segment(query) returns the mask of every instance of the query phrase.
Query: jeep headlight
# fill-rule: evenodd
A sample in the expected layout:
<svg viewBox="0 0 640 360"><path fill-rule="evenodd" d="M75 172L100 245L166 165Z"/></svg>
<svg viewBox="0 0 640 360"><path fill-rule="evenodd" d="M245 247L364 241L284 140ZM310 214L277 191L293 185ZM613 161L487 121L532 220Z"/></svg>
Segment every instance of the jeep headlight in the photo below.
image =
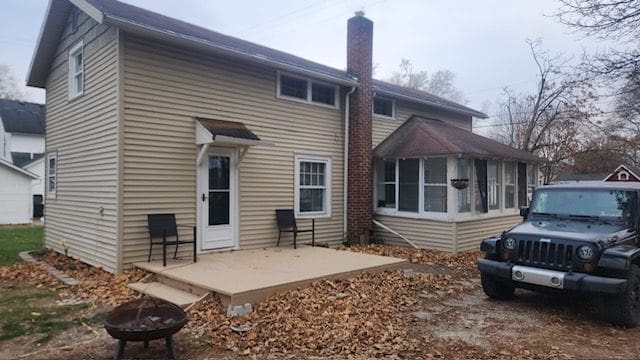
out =
<svg viewBox="0 0 640 360"><path fill-rule="evenodd" d="M515 250L516 246L516 242L515 239L511 238L508 238L504 240L503 245L505 249L511 251Z"/></svg>
<svg viewBox="0 0 640 360"><path fill-rule="evenodd" d="M594 255L594 250L591 246L585 245L581 246L577 249L577 255L581 260L585 261L589 261L593 259Z"/></svg>

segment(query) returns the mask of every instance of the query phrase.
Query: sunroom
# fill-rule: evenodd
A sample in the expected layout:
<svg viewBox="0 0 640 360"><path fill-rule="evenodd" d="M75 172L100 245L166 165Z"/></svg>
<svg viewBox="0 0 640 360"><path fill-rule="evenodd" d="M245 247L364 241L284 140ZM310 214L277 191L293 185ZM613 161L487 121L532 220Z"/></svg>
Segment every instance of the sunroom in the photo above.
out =
<svg viewBox="0 0 640 360"><path fill-rule="evenodd" d="M476 248L482 238L502 231L519 221L519 207L527 205L538 182L538 166L541 159L531 154L505 145L442 121L413 116L374 149L374 175L375 183L374 196L376 219L398 234L382 230L379 234L385 242L402 242L404 236L419 247L440 249L452 252Z"/></svg>

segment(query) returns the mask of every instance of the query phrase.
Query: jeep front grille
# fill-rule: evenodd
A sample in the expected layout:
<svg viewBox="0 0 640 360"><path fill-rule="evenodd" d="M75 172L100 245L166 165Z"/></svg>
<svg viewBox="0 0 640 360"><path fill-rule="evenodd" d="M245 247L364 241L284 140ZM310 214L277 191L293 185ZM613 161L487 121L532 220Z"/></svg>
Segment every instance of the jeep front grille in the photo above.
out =
<svg viewBox="0 0 640 360"><path fill-rule="evenodd" d="M556 242L542 242L538 240L519 240L517 247L517 257L516 262L523 264L534 265L564 270L571 269L574 257L574 246Z"/></svg>

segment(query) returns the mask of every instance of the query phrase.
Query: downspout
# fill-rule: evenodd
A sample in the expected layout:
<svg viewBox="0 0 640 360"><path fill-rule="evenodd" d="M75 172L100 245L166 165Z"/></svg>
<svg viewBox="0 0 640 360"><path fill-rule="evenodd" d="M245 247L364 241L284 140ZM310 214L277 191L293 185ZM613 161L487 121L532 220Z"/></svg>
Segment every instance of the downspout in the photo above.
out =
<svg viewBox="0 0 640 360"><path fill-rule="evenodd" d="M349 148L349 105L350 95L357 89L354 85L347 93L345 97L345 108L344 113L345 125L344 141L344 145L343 174L343 219L343 235L347 233L348 209L348 176L349 164L348 160Z"/></svg>

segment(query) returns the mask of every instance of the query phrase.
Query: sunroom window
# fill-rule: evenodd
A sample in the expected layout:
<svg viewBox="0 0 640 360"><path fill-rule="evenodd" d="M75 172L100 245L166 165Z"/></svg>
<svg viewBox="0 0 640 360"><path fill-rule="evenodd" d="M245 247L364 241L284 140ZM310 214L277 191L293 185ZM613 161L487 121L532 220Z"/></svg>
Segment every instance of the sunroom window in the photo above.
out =
<svg viewBox="0 0 640 360"><path fill-rule="evenodd" d="M515 166L513 162L505 162L505 204L505 208L510 209L515 208L515 194L516 196L515 188L515 184L516 179L515 172Z"/></svg>
<svg viewBox="0 0 640 360"><path fill-rule="evenodd" d="M377 178L377 207L395 209L396 205L396 160L383 160L379 159L376 164Z"/></svg>
<svg viewBox="0 0 640 360"><path fill-rule="evenodd" d="M424 211L429 212L447 212L447 158L432 158L424 160Z"/></svg>
<svg viewBox="0 0 640 360"><path fill-rule="evenodd" d="M489 210L496 210L500 208L500 167L498 162L493 160L487 161L487 174L488 202L488 206Z"/></svg>
<svg viewBox="0 0 640 360"><path fill-rule="evenodd" d="M469 187L457 191L458 195L458 212L462 213L471 211L471 197L470 188ZM471 175L469 163L468 159L459 158L457 161L457 178L462 179L468 179L470 182Z"/></svg>
<svg viewBox="0 0 640 360"><path fill-rule="evenodd" d="M419 200L419 171L420 159L402 159L398 161L399 179L399 190L398 209L399 211L418 212Z"/></svg>
<svg viewBox="0 0 640 360"><path fill-rule="evenodd" d="M536 183L537 178L536 173L536 167L532 164L527 164L527 204L530 204L532 199L533 191L535 188L537 184Z"/></svg>

